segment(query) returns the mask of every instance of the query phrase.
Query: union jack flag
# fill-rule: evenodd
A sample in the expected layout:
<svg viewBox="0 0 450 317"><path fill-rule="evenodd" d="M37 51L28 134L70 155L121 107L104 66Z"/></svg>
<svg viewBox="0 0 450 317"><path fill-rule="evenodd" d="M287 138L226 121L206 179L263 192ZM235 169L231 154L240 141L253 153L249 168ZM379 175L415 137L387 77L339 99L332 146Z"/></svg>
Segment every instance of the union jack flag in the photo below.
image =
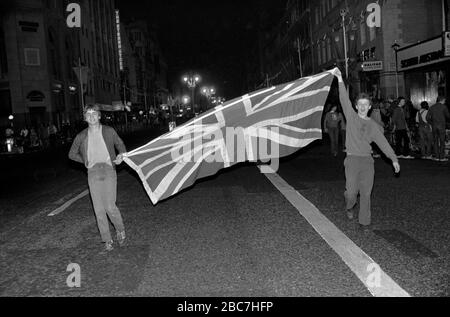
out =
<svg viewBox="0 0 450 317"><path fill-rule="evenodd" d="M241 162L276 159L290 155L314 141L322 138L321 119L324 106L333 80L336 76L341 84L342 78L339 69L335 69L309 77L305 77L286 84L260 90L230 101L209 111L166 134L155 139L149 143L124 155L124 161L137 172L153 204L168 198L193 185L197 179L214 175L220 170Z"/></svg>

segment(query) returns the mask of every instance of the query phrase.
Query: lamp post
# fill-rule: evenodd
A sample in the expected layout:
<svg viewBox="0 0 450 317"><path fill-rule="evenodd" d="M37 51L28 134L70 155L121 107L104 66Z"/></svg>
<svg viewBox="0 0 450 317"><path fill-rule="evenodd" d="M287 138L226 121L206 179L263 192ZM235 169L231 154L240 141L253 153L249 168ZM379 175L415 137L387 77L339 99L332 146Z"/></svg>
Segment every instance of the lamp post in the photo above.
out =
<svg viewBox="0 0 450 317"><path fill-rule="evenodd" d="M302 68L303 68L302 62L301 51L301 46L300 39L301 38L297 37L296 45L297 49L299 64L300 73L300 77L303 77L303 72Z"/></svg>
<svg viewBox="0 0 450 317"><path fill-rule="evenodd" d="M398 99L399 95L399 90L398 73L398 50L400 46L396 41L392 46L395 52L395 64L396 82L396 96Z"/></svg>
<svg viewBox="0 0 450 317"><path fill-rule="evenodd" d="M194 118L195 116L195 89L197 85L201 80L200 76L199 75L195 75L191 76L189 75L187 75L183 77L183 81L192 91L192 100L191 98L192 104L192 111Z"/></svg>
<svg viewBox="0 0 450 317"><path fill-rule="evenodd" d="M344 44L344 52L346 77L347 81L348 79L348 60L347 43L347 39L345 22L345 18L348 13L348 9L341 9L340 12L340 14L342 18L343 38Z"/></svg>

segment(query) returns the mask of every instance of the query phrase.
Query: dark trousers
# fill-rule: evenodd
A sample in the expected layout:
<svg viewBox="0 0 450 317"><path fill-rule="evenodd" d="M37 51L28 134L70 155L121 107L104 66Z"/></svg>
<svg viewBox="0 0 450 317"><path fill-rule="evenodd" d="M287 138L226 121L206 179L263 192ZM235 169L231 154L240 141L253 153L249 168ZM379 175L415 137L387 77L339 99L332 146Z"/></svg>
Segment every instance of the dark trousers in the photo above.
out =
<svg viewBox="0 0 450 317"><path fill-rule="evenodd" d="M435 153L436 158L441 159L445 158L445 133L446 135L445 127L433 127L433 131L432 131L434 143L434 147Z"/></svg>
<svg viewBox="0 0 450 317"><path fill-rule="evenodd" d="M340 131L342 144L342 148L345 149L346 149L346 131L345 129L341 129Z"/></svg>
<svg viewBox="0 0 450 317"><path fill-rule="evenodd" d="M117 174L113 167L107 164L98 164L88 170L88 181L90 192L97 221L98 228L103 242L107 242L111 240L111 234L108 219L108 215L117 232L124 232L124 226L121 214L116 204L117 186Z"/></svg>
<svg viewBox="0 0 450 317"><path fill-rule="evenodd" d="M405 130L396 130L395 133L395 138L396 144L395 149L396 155L401 155L408 156L409 154L410 141L408 135L406 128Z"/></svg>
<svg viewBox="0 0 450 317"><path fill-rule="evenodd" d="M433 136L432 135L431 127L424 126L420 126L419 128L419 132L421 151L421 155L424 156L430 156L432 153Z"/></svg>
<svg viewBox="0 0 450 317"><path fill-rule="evenodd" d="M372 157L361 157L349 155L344 161L346 182L346 189L345 193L346 209L351 210L355 205L357 201L358 192L360 197L359 223L362 225L371 225L371 196L374 180L374 161Z"/></svg>
<svg viewBox="0 0 450 317"><path fill-rule="evenodd" d="M338 152L339 133L339 128L335 127L337 128L328 128L328 132L330 139L331 146L331 150L332 154L337 154Z"/></svg>

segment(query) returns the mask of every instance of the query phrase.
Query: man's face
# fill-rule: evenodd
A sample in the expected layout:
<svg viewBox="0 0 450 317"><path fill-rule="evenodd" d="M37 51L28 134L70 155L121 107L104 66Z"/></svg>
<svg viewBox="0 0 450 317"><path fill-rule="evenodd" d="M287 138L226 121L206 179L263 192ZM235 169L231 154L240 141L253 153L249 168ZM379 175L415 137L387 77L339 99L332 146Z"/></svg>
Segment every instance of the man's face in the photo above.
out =
<svg viewBox="0 0 450 317"><path fill-rule="evenodd" d="M369 111L371 108L370 101L367 99L360 99L357 101L356 108L358 110L358 114L359 116L364 118L368 116L367 115Z"/></svg>
<svg viewBox="0 0 450 317"><path fill-rule="evenodd" d="M96 111L92 110L88 110L85 115L85 120L88 124L93 125L95 125L99 123L100 115L100 113Z"/></svg>
<svg viewBox="0 0 450 317"><path fill-rule="evenodd" d="M406 102L405 101L404 99L401 99L399 103L399 106L402 107L404 106Z"/></svg>

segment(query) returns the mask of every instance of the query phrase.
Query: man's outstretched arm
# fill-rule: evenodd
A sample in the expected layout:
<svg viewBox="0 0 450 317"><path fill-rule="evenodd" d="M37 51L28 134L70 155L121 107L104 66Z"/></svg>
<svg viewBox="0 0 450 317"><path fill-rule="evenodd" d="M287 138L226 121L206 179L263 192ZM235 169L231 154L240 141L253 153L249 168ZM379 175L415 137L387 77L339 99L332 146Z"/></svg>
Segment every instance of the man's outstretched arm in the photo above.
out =
<svg viewBox="0 0 450 317"><path fill-rule="evenodd" d="M69 152L68 157L72 160L83 164L84 163L81 155L80 154L81 139L77 136L74 141Z"/></svg>

